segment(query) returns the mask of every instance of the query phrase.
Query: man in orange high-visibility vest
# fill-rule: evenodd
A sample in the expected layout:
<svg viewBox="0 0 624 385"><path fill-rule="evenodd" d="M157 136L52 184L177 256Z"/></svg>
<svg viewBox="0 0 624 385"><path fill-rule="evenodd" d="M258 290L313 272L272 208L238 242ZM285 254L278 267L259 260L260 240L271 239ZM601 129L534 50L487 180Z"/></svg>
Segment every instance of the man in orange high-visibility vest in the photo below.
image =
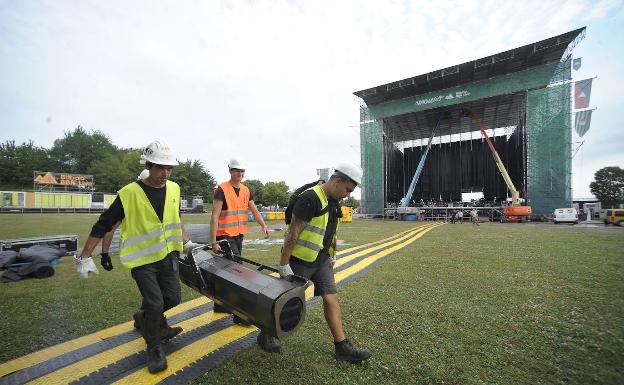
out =
<svg viewBox="0 0 624 385"><path fill-rule="evenodd" d="M246 167L240 159L232 158L228 164L230 180L219 184L215 190L211 220L210 235L210 240L213 244L212 248L217 254L222 249L216 241L227 240L231 251L235 255L241 255L244 236L247 232L248 211L250 210L256 222L260 225L265 236L269 237L269 230L254 202L249 188L242 183ZM214 312L225 312L224 308L215 304ZM234 315L234 322L244 324L241 319Z"/></svg>

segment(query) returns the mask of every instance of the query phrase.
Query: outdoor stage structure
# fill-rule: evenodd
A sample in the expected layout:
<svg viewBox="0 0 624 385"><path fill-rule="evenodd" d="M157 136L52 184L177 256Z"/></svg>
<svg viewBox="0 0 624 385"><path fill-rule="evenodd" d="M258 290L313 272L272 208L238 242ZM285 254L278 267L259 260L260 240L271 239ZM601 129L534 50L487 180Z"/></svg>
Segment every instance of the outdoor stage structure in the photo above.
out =
<svg viewBox="0 0 624 385"><path fill-rule="evenodd" d="M446 119L441 120L409 206L457 206L466 192L481 192L489 206L504 206L510 193L476 124L470 117L465 117L461 110L469 109L480 117L522 199L533 208L533 215L549 215L558 207L571 207L571 51L585 36L585 27L554 37L462 64L355 92L360 102L361 161L364 172L362 187L361 214L379 215L400 204L408 189L440 113L446 113Z"/></svg>

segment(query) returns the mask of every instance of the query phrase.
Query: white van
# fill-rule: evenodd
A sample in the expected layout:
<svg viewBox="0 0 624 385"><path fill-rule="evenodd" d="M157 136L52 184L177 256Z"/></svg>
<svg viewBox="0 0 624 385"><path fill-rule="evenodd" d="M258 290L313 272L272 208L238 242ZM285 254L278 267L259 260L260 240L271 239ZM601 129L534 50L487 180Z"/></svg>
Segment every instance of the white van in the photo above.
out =
<svg viewBox="0 0 624 385"><path fill-rule="evenodd" d="M578 224L579 218L577 209L573 208L559 208L554 211L554 224L563 223L569 223Z"/></svg>

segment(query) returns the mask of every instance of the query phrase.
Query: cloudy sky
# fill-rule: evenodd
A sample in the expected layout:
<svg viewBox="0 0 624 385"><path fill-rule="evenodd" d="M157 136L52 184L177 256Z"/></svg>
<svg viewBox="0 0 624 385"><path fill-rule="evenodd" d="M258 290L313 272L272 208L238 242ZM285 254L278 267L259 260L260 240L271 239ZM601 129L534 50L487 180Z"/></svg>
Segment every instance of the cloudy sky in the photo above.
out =
<svg viewBox="0 0 624 385"><path fill-rule="evenodd" d="M573 196L590 197L588 186L596 169L611 165L624 167L624 97L622 92L624 68L624 7L622 1L420 1L313 0L309 1L172 1L0 0L0 142L34 140L36 145L47 147L77 125L106 133L118 147L140 147L156 139L169 141L180 159L200 159L219 181L226 179L228 158L241 155L248 163L247 177L267 181L285 181L292 188L316 178L316 168L330 167L338 161L360 162L359 135L359 108L353 92L494 54L585 26L588 34L572 54L583 58L582 68L572 74L578 80L595 76L591 105L596 108L590 130L582 139L574 136L573 150L584 141L573 160Z"/></svg>

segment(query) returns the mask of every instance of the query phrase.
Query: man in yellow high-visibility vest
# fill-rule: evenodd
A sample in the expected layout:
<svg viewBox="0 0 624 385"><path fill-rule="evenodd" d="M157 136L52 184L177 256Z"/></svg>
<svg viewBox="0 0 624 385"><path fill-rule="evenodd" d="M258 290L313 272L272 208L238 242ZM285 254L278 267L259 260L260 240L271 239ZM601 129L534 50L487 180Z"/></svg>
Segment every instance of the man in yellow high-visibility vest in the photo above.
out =
<svg viewBox="0 0 624 385"><path fill-rule="evenodd" d="M348 163L342 163L336 166L334 173L327 182L309 188L298 196L293 208L291 221L285 236L278 269L282 278L295 274L311 280L315 285L314 295L322 298L325 317L332 335L335 347L335 358L339 361L358 363L370 358L372 354L368 349L355 347L345 335L335 282L333 268L335 261L336 233L339 219L342 215L340 208L339 201L352 193L356 186L360 185L363 172L359 166ZM281 347L274 338L261 331L257 338L258 344L263 350L273 353L281 351Z"/></svg>
<svg viewBox="0 0 624 385"><path fill-rule="evenodd" d="M181 293L177 258L181 252L194 246L184 231L180 219L180 187L169 179L173 166L178 164L170 147L164 142L156 141L149 144L143 151L141 161L149 171L149 176L126 185L118 192L118 196L109 208L99 218L93 228L77 261L77 270L89 262L95 268L90 257L101 238L119 222L121 223L120 246L120 259L123 267L130 269L143 298L141 309L134 315L135 325L141 332L147 344L148 360L148 369L152 374L167 369L167 362L161 342L174 337L182 331L181 327L170 327L167 323L163 312L179 304L181 299Z"/></svg>

